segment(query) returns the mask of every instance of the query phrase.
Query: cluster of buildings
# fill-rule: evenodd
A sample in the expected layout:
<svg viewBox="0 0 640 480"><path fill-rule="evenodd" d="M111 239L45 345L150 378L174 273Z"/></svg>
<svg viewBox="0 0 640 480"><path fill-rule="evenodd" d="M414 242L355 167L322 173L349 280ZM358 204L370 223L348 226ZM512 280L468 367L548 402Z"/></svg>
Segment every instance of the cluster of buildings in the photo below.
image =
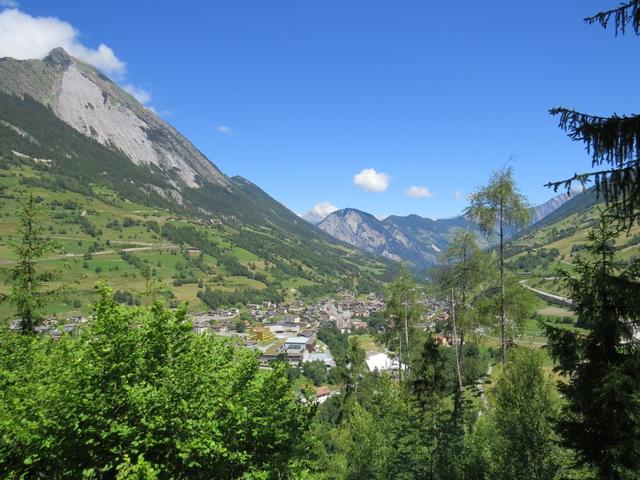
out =
<svg viewBox="0 0 640 480"><path fill-rule="evenodd" d="M329 367L336 365L327 347L317 342L317 334L321 325L336 325L343 333L368 328L366 320L372 314L385 308L384 301L374 293L363 299L345 291L334 299L327 299L315 304L306 305L301 300L290 304L277 304L270 302L247 305L248 319L245 315L242 321L239 309L222 309L193 316L194 330L199 333L209 332L227 336L235 336L241 338L246 346L261 351L260 359L265 365L277 359L285 359L294 366L311 361L321 361Z"/></svg>
<svg viewBox="0 0 640 480"><path fill-rule="evenodd" d="M58 338L65 334L71 334L81 326L87 323L88 319L82 316L71 316L61 323L59 318L51 317L47 318L34 328L35 332L38 334L47 334L54 338ZM20 331L20 320L11 320L9 324L9 330L16 332Z"/></svg>

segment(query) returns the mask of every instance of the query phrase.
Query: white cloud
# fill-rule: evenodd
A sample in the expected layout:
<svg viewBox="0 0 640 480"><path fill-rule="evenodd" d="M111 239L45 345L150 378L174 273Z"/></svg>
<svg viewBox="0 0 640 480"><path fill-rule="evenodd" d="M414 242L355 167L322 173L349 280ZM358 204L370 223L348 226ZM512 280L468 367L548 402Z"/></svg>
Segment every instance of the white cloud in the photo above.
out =
<svg viewBox="0 0 640 480"><path fill-rule="evenodd" d="M219 133L221 133L226 135L230 135L234 132L233 131L229 126L223 125L218 125L217 127L216 125L216 131Z"/></svg>
<svg viewBox="0 0 640 480"><path fill-rule="evenodd" d="M129 84L123 84L122 88L131 95L139 102L144 105L148 103L151 100L152 96L150 92L143 88L137 87L133 85ZM147 107L151 110L155 112L155 108L154 110L153 107Z"/></svg>
<svg viewBox="0 0 640 480"><path fill-rule="evenodd" d="M335 211L339 208L329 202L321 202L314 206L310 211L314 213L323 217L323 218Z"/></svg>
<svg viewBox="0 0 640 480"><path fill-rule="evenodd" d="M335 205L330 202L322 202L317 204L311 209L300 216L311 223L315 224L319 223L330 214L339 209Z"/></svg>
<svg viewBox="0 0 640 480"><path fill-rule="evenodd" d="M126 71L126 63L118 58L110 47L102 43L95 49L83 45L79 40L79 31L69 23L54 17L34 17L14 8L0 11L0 57L12 57L18 59L43 59L53 48L62 47L71 55L94 66L106 74L122 78ZM18 6L13 0L1 0L3 6Z"/></svg>
<svg viewBox="0 0 640 480"><path fill-rule="evenodd" d="M17 8L19 7L19 3L17 1L13 0L0 0L0 7L7 8Z"/></svg>
<svg viewBox="0 0 640 480"><path fill-rule="evenodd" d="M433 196L433 193L429 189L425 187L415 186L410 186L405 192L406 195L415 198L427 198Z"/></svg>
<svg viewBox="0 0 640 480"><path fill-rule="evenodd" d="M355 185L362 188L367 191L376 192L383 192L387 190L390 180L389 176L385 173L378 172L372 168L367 168L354 175L354 179L353 180Z"/></svg>
<svg viewBox="0 0 640 480"><path fill-rule="evenodd" d="M464 199L464 195L461 191L457 190L454 193L455 198L457 201L461 201Z"/></svg>

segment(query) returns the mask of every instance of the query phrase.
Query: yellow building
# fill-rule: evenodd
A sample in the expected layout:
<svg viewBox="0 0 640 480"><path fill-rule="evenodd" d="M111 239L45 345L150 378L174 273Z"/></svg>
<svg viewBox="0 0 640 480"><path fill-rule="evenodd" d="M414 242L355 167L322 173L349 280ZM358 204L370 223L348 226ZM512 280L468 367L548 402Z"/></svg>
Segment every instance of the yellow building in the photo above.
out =
<svg viewBox="0 0 640 480"><path fill-rule="evenodd" d="M271 330L262 326L254 326L249 331L249 338L256 342L261 342L270 341L275 339L275 337Z"/></svg>

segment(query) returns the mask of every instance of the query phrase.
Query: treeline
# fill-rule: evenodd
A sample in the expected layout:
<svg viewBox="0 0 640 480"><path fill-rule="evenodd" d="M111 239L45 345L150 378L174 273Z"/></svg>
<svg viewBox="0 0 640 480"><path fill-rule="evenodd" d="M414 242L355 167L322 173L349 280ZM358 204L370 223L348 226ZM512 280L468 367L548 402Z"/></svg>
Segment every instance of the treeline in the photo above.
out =
<svg viewBox="0 0 640 480"><path fill-rule="evenodd" d="M218 289L212 289L208 286L203 290L199 290L196 296L212 309L228 306L245 305L251 303L259 303L267 301L278 303L283 302L284 298L281 292L271 287L263 289L237 289L229 292Z"/></svg>
<svg viewBox="0 0 640 480"><path fill-rule="evenodd" d="M557 416L560 403L552 385L544 376L542 356L533 350L517 349L511 351L503 373L496 382L492 395L493 407L478 418L477 409L470 400L465 400L466 415L461 416L450 401L449 392L454 381L444 356L445 349L436 345L432 339L426 339L421 354L402 384L388 374L366 372L356 353L348 353L351 360L342 393L327 400L319 409L314 430L317 438L312 455L312 463L320 478L349 479L427 478L432 479L554 479L568 473L571 454L554 443L553 422Z"/></svg>
<svg viewBox="0 0 640 480"><path fill-rule="evenodd" d="M559 258L560 254L559 250L555 248L547 249L543 248L539 248L533 251L529 251L525 254L510 262L509 263L510 268L522 271L531 272L537 269L547 269L551 264L553 262Z"/></svg>

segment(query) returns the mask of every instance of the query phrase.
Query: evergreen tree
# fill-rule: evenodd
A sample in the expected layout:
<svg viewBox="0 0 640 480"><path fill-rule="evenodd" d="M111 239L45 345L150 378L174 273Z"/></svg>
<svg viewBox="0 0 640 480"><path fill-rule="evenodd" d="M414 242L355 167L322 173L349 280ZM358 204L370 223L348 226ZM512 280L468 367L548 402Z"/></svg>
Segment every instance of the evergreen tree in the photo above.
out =
<svg viewBox="0 0 640 480"><path fill-rule="evenodd" d="M558 426L565 444L576 450L582 464L593 465L599 472L599 478L610 480L637 478L640 469L640 355L634 335L640 324L640 286L637 267L623 267L614 260L614 240L618 235L603 213L597 228L590 234L589 258L577 258L575 265L575 276L565 275L579 321L592 326L587 335L545 324L551 352L557 363L556 369L570 380L559 384L559 388L566 400Z"/></svg>
<svg viewBox="0 0 640 480"><path fill-rule="evenodd" d="M13 305L20 322L21 333L29 334L35 332L35 327L41 323L43 316L43 309L56 291L43 291L42 286L51 279L53 272L40 271L36 261L56 248L56 244L43 236L44 228L38 221L39 207L31 193L19 212L20 227L18 231L19 237L17 241L10 244L18 259L16 265L11 269L9 277L12 283L11 293L9 299Z"/></svg>
<svg viewBox="0 0 640 480"><path fill-rule="evenodd" d="M410 337L414 324L420 317L421 311L421 307L419 303L420 293L415 279L404 265L401 268L399 276L389 287L387 293L387 305L385 314L392 319L391 332L398 334L399 366L401 372L403 362L409 369L411 348ZM386 339L391 342L391 338Z"/></svg>
<svg viewBox="0 0 640 480"><path fill-rule="evenodd" d="M443 355L436 340L430 335L425 342L421 351L420 356L415 363L409 384L412 393L416 399L419 407L423 410L431 403L445 393L446 384L446 380L444 376L446 364L446 360Z"/></svg>
<svg viewBox="0 0 640 480"><path fill-rule="evenodd" d="M466 211L474 220L478 222L483 232L488 235L493 235L498 230L499 240L500 292L500 318L502 361L505 362L507 345L506 329L507 325L505 297L505 267L504 260L505 226L516 227L523 226L528 222L530 215L526 198L517 189L511 167L504 167L494 172L488 184L471 194L471 205Z"/></svg>
<svg viewBox="0 0 640 480"><path fill-rule="evenodd" d="M575 141L581 141L585 143L587 151L592 157L592 167L594 171L577 174L568 179L547 184L556 190L563 185L569 190L573 182L579 182L583 185L594 179L598 193L602 195L612 209L612 213L626 224L631 225L640 219L640 115L620 116L614 114L608 117L585 114L572 109L560 107L549 110L551 114L559 117L559 126ZM623 3L613 9L601 12L584 20L589 24L597 23L606 29L613 18L615 25L615 34L624 34L629 27L636 35L640 35L640 0L631 0Z"/></svg>

